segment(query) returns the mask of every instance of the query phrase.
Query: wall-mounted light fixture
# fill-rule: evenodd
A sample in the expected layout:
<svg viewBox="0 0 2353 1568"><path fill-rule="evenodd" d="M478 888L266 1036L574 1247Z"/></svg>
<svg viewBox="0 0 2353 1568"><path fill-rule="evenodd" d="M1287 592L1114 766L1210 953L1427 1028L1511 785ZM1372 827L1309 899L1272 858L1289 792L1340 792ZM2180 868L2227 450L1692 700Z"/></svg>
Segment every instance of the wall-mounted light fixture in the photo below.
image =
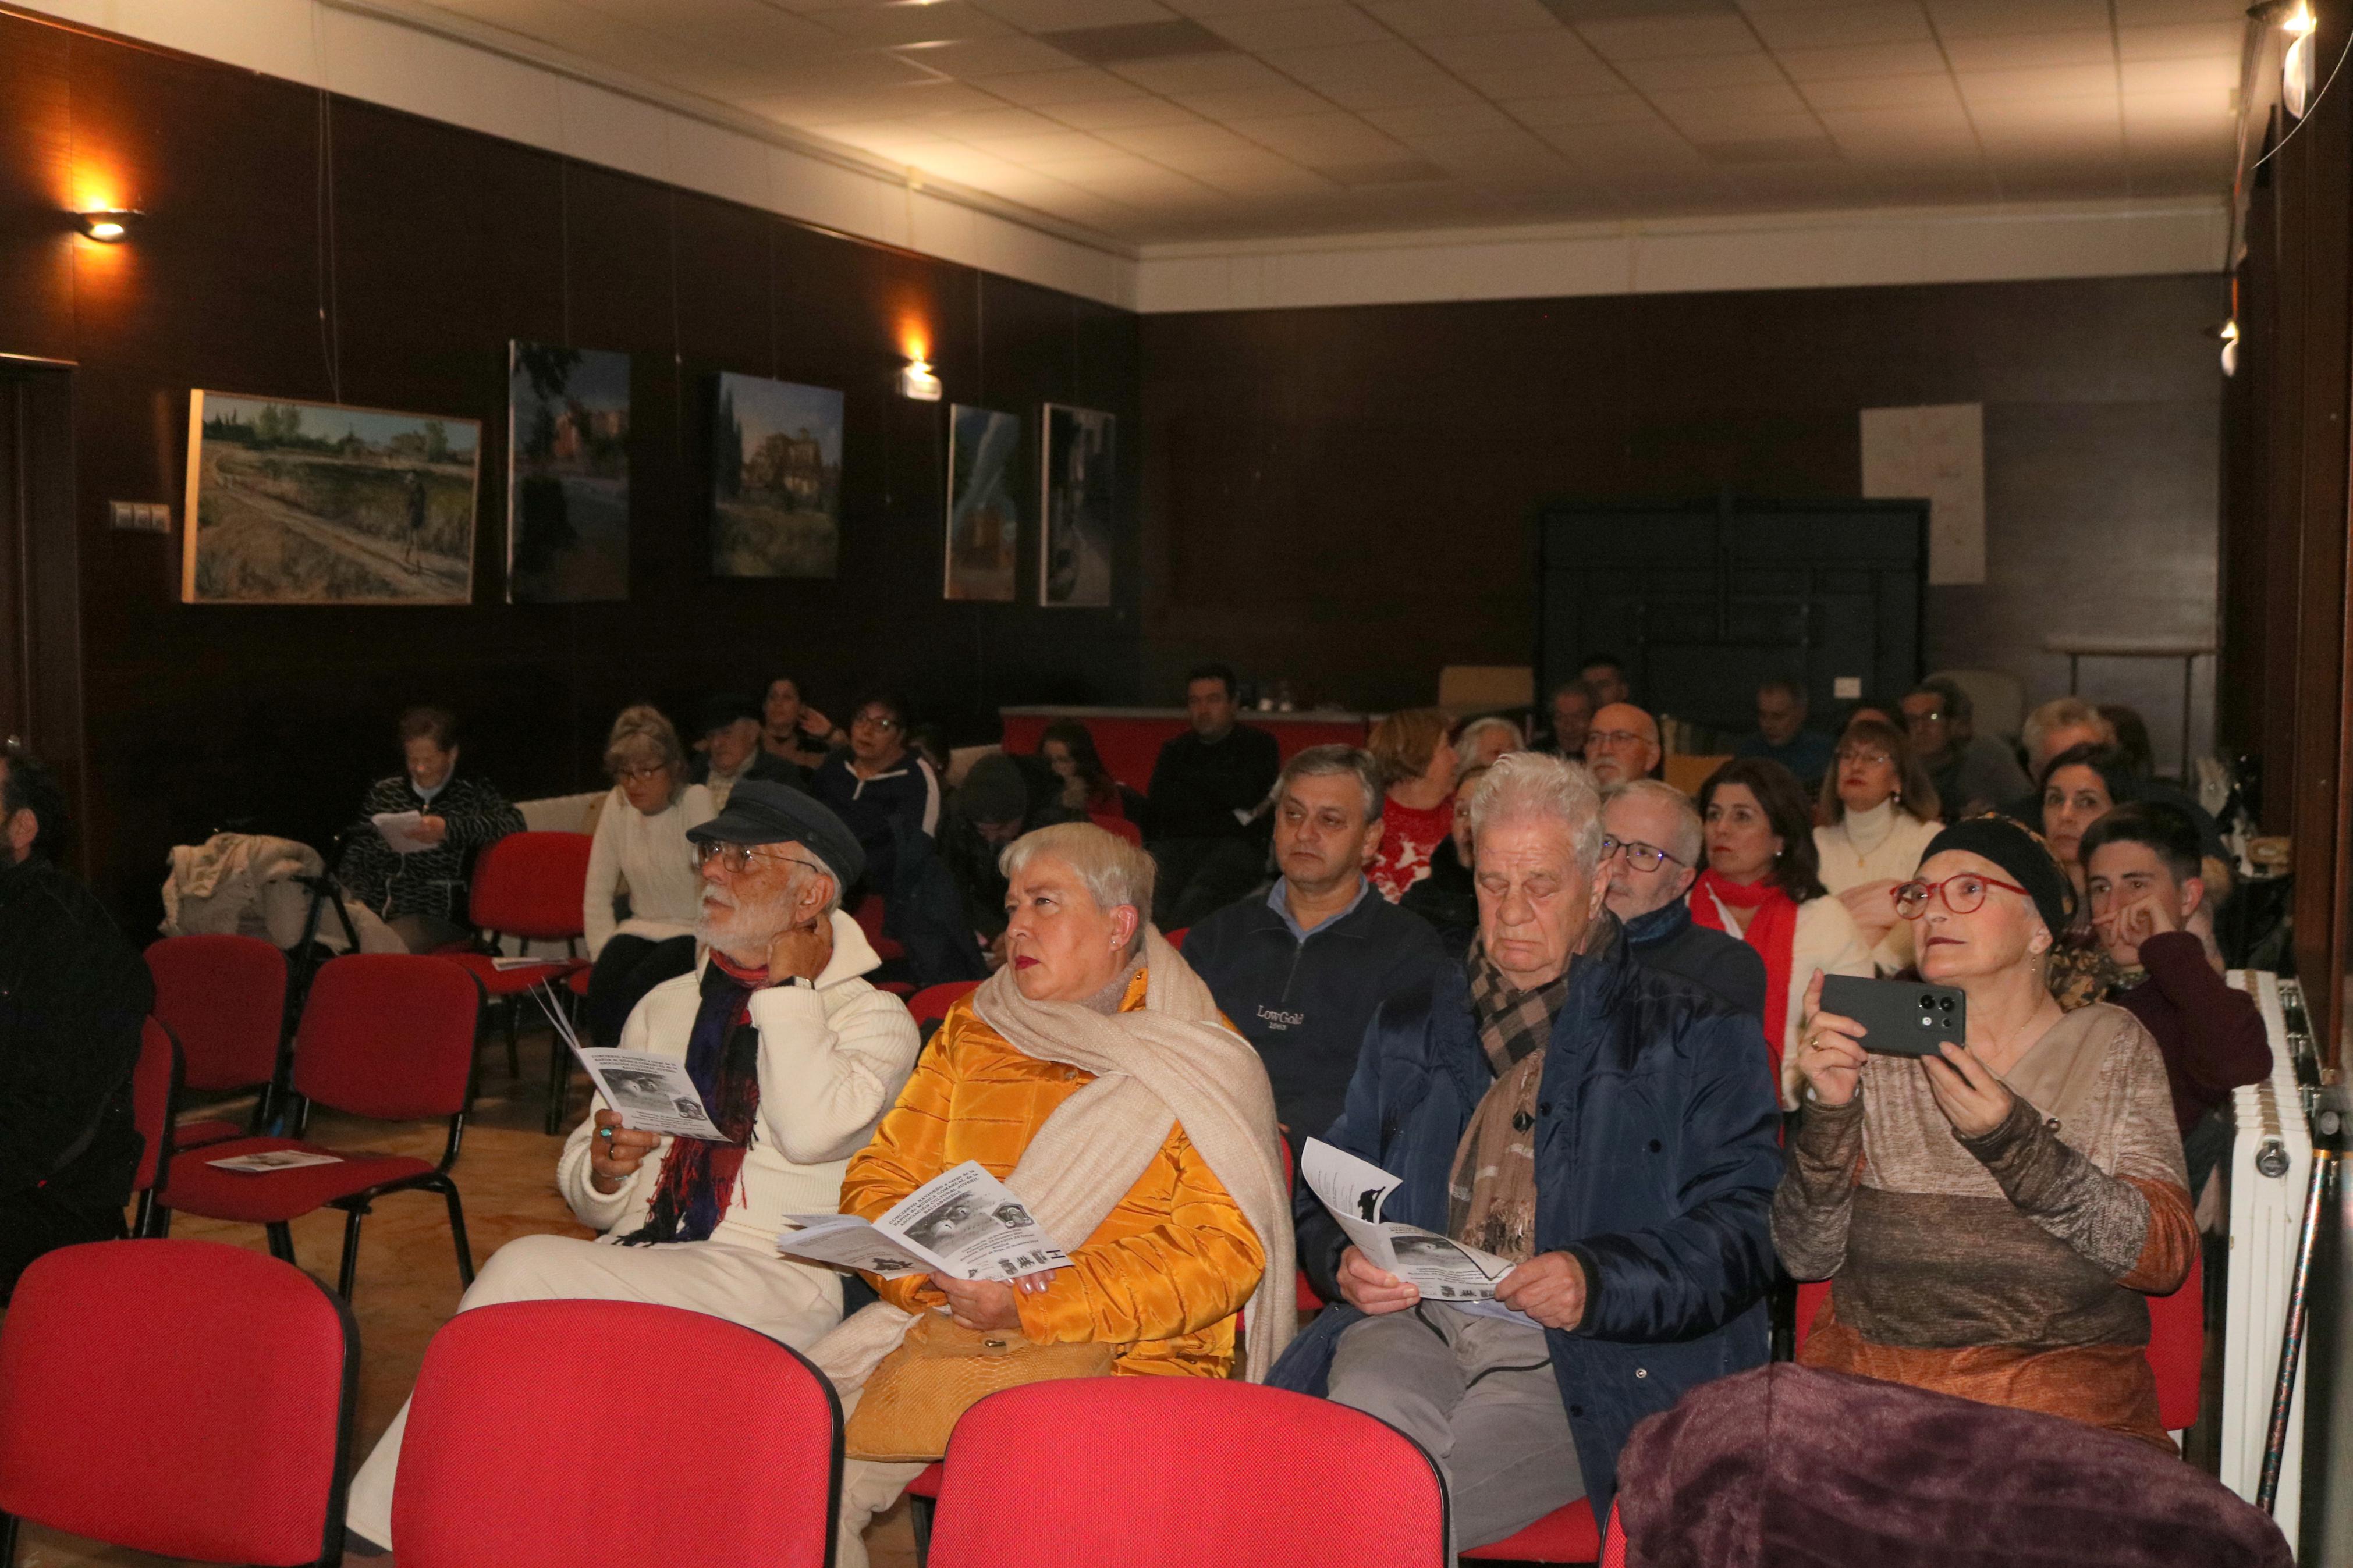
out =
<svg viewBox="0 0 2353 1568"><path fill-rule="evenodd" d="M96 241L111 244L122 242L143 215L136 209L98 208L78 212L75 216L77 226L82 234Z"/></svg>
<svg viewBox="0 0 2353 1568"><path fill-rule="evenodd" d="M924 358L915 357L911 359L899 374L898 389L902 395L913 400L936 403L943 395L942 383Z"/></svg>
<svg viewBox="0 0 2353 1568"><path fill-rule="evenodd" d="M2241 332L2237 322L2232 319L2225 322L2217 333L2221 341L2221 366L2226 377L2234 376Z"/></svg>
<svg viewBox="0 0 2353 1568"><path fill-rule="evenodd" d="M2317 23L2306 0L2300 0L2282 19L2279 26L2290 37L2282 62L2282 104L2288 114L2300 120L2306 114L2313 81L2313 37Z"/></svg>

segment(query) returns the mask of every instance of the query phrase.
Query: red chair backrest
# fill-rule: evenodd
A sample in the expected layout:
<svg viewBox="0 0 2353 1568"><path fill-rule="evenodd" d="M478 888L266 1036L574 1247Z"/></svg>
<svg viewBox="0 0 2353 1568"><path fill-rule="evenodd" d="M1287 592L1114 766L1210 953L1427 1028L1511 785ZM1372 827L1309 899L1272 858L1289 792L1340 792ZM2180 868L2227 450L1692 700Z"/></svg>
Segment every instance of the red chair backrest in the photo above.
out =
<svg viewBox="0 0 2353 1568"><path fill-rule="evenodd" d="M2204 1331L2202 1261L2195 1257L2185 1283L2171 1295L2147 1298L2152 1332L2146 1352L2156 1379L2161 1423L2168 1430L2184 1430L2194 1425L2200 1414ZM1820 1306L1831 1291L1830 1281L1799 1283L1793 1341L1796 1352L1800 1355Z"/></svg>
<svg viewBox="0 0 2353 1568"><path fill-rule="evenodd" d="M1366 1568L1428 1568L1447 1559L1449 1531L1445 1499L1432 1461L1408 1438L1373 1417L1326 1400L1222 1378L1107 1377L1033 1384L990 1395L964 1414L950 1437L931 1543L932 1568L1066 1568L1102 1563L1130 1568L1199 1568L1199 1564L1298 1558Z"/></svg>
<svg viewBox="0 0 2353 1568"><path fill-rule="evenodd" d="M466 968L442 959L417 954L346 954L324 963L312 981L298 1031L291 1078L296 1091L322 1105L379 1120L413 1120L456 1115L464 1107L481 1005L481 988Z"/></svg>
<svg viewBox="0 0 2353 1568"><path fill-rule="evenodd" d="M356 1386L356 1333L339 1300L300 1270L258 1251L207 1241L150 1239L72 1245L40 1257L23 1274L0 1335L0 1510L56 1529L163 1556L215 1563L289 1565L318 1562L340 1548L343 1500L339 1470Z"/></svg>
<svg viewBox="0 0 2353 1568"><path fill-rule="evenodd" d="M1599 1568L1626 1568L1627 1553L1627 1541L1620 1517L1614 1504L1606 1527L1602 1554Z"/></svg>
<svg viewBox="0 0 2353 1568"><path fill-rule="evenodd" d="M140 1051L132 1079L133 1124L142 1140L142 1150L131 1189L135 1194L160 1185L181 1071L180 1053L170 1030L152 1016L143 1021Z"/></svg>
<svg viewBox="0 0 2353 1568"><path fill-rule="evenodd" d="M906 1000L909 1010L918 1024L944 1019L955 1002L976 990L981 983L976 981L957 981L939 984L919 990Z"/></svg>
<svg viewBox="0 0 2353 1568"><path fill-rule="evenodd" d="M2182 1286L2169 1296L2148 1298L2152 1336L2146 1352L2156 1378L2161 1423L2168 1430L2183 1430L2194 1426L2200 1414L2204 1340L2204 1297L2201 1258L2193 1253L2191 1268Z"/></svg>
<svg viewBox="0 0 2353 1568"><path fill-rule="evenodd" d="M1165 938L1172 947L1181 952L1189 927L1165 933Z"/></svg>
<svg viewBox="0 0 2353 1568"><path fill-rule="evenodd" d="M412 1398L393 1498L393 1530L400 1568L570 1568L594 1561L654 1564L762 1564L765 1568L828 1568L840 1479L840 1409L828 1380L791 1349L740 1324L677 1308L609 1300L565 1300L493 1304L457 1315L430 1342ZM658 1458L664 1480L647 1487L585 1478L578 1450L582 1435L613 1427L614 1387L607 1378L518 1376L531 1365L659 1369L689 1375L660 1397L629 1403L628 1448Z"/></svg>
<svg viewBox="0 0 2353 1568"><path fill-rule="evenodd" d="M1140 848L1144 845L1140 828L1123 815L1104 813L1090 814L1090 820L1092 824L1123 838Z"/></svg>
<svg viewBox="0 0 2353 1568"><path fill-rule="evenodd" d="M470 880L470 916L476 928L531 940L563 941L583 936L586 886L592 839L586 834L547 831L528 831L508 835L484 847L477 858Z"/></svg>
<svg viewBox="0 0 2353 1568"><path fill-rule="evenodd" d="M184 1052L185 1088L206 1091L243 1089L268 1083L276 1072L289 978L284 952L260 938L225 934L169 936L148 946L143 953L154 987L153 1014L170 1028Z"/></svg>

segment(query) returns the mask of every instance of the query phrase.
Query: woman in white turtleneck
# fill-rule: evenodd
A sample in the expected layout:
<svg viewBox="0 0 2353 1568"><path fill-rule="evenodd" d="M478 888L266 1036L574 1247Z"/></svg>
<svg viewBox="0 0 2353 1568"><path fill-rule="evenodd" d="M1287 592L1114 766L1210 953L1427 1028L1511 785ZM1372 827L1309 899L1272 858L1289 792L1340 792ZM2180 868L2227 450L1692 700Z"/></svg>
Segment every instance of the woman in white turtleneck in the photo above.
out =
<svg viewBox="0 0 2353 1568"><path fill-rule="evenodd" d="M1855 720L1839 741L1833 770L1824 780L1820 806L1823 825L1814 829L1822 884L1846 905L1871 952L1874 966L1883 976L1910 968L1915 963L1910 923L1898 918L1892 899L1893 889L1914 877L1922 851L1938 830L1939 804L1933 783L1902 731L1878 719Z"/></svg>

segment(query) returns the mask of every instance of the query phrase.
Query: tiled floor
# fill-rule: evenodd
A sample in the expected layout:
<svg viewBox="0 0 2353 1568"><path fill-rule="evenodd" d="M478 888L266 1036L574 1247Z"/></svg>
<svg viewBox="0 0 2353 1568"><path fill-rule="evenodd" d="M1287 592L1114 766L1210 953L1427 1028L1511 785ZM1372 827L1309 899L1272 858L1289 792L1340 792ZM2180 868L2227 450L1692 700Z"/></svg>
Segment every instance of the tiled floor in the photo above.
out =
<svg viewBox="0 0 2353 1568"><path fill-rule="evenodd" d="M453 1311L460 1293L442 1202L430 1194L406 1194L384 1200L367 1220L353 1304L363 1355L353 1464L365 1457L408 1394L429 1337ZM554 1191L554 1173L560 1141L541 1133L546 1041L526 1037L520 1080L508 1079L501 1045L484 1044L480 1091L456 1172L475 1256L479 1262L509 1239L540 1231L586 1236ZM441 1125L358 1122L322 1114L314 1117L311 1134L326 1144L437 1158L444 1140ZM26 1526L17 1559L23 1568L149 1568L170 1561ZM305 1268L332 1283L340 1254L342 1215L329 1210L294 1224L298 1257ZM913 1568L913 1537L902 1504L877 1523L869 1536L874 1568ZM174 1221L174 1237L217 1239L265 1251L259 1229L182 1216ZM586 1079L576 1077L570 1104L574 1121L585 1112Z"/></svg>

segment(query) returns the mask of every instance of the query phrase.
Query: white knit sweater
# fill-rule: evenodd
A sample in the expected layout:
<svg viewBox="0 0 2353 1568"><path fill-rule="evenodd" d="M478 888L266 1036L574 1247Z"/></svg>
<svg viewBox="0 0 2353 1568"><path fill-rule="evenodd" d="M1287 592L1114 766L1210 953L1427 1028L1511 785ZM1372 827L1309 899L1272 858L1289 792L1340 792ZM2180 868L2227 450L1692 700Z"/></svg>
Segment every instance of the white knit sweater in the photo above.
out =
<svg viewBox="0 0 2353 1568"><path fill-rule="evenodd" d="M701 880L686 833L716 815L708 791L702 784L689 784L663 812L649 816L632 806L617 785L599 814L593 842L584 901L584 928L589 957L596 958L612 935L624 934L659 941L691 934L700 909ZM616 924L613 901L624 878L628 893L631 917Z"/></svg>

